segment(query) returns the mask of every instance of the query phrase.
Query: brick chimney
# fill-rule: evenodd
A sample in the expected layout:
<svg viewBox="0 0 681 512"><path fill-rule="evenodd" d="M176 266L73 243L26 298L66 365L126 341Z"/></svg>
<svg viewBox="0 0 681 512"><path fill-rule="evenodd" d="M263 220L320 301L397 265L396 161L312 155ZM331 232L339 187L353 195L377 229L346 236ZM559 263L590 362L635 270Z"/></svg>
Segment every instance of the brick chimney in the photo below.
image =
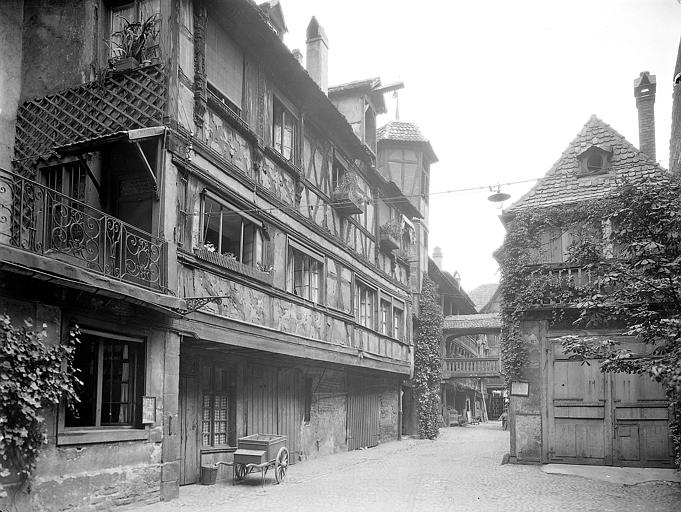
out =
<svg viewBox="0 0 681 512"><path fill-rule="evenodd" d="M303 55L299 48L298 50L297 47L295 50L294 48L291 52L294 57L301 65L302 67L303 63Z"/></svg>
<svg viewBox="0 0 681 512"><path fill-rule="evenodd" d="M654 107L656 91L656 77L645 71L640 73L640 77L634 80L634 92L636 99L636 105L638 110L639 128L639 149L653 160L656 160L655 133Z"/></svg>
<svg viewBox="0 0 681 512"><path fill-rule="evenodd" d="M308 25L306 32L306 68L309 75L313 78L325 95L328 91L328 40L323 29L313 15Z"/></svg>
<svg viewBox="0 0 681 512"><path fill-rule="evenodd" d="M439 246L435 246L433 250L433 254L432 258L435 263L440 270L442 270L443 257L443 253L441 248Z"/></svg>

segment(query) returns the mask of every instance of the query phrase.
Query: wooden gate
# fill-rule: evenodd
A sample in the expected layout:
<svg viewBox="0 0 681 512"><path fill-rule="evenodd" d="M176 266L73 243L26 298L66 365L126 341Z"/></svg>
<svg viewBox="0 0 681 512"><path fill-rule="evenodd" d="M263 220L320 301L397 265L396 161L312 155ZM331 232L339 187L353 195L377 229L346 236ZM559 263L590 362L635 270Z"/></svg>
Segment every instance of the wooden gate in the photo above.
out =
<svg viewBox="0 0 681 512"><path fill-rule="evenodd" d="M355 450L364 447L372 447L377 445L379 440L379 427L380 405L379 394L363 385L365 381L358 379L353 385L348 395L347 412L347 428L348 450Z"/></svg>
<svg viewBox="0 0 681 512"><path fill-rule="evenodd" d="M548 445L547 456L548 462L583 464L670 467L672 463L668 424L668 411L664 391L660 385L651 381L647 375L607 374L599 372L599 360L591 360L584 364L569 360L563 352L558 338L549 338L547 413Z"/></svg>
<svg viewBox="0 0 681 512"><path fill-rule="evenodd" d="M179 455L180 485L192 484L197 482L199 478L198 424L199 405L198 398L199 385L197 376L180 375L179 414L180 450Z"/></svg>
<svg viewBox="0 0 681 512"><path fill-rule="evenodd" d="M287 444L290 454L290 463L296 463L301 447L301 429L304 411L304 394L302 373L295 369L280 369L258 365L250 365L248 371L247 402L247 435L261 433L285 435L288 437Z"/></svg>

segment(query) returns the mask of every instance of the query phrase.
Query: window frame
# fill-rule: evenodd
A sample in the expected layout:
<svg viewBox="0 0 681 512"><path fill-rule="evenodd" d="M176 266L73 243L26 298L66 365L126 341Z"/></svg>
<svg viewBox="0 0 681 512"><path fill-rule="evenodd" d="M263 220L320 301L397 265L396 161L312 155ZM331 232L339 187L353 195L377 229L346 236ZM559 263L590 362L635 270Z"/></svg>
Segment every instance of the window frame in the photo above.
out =
<svg viewBox="0 0 681 512"><path fill-rule="evenodd" d="M121 333L121 334L93 328L80 327L81 333L98 338L97 359L97 388L94 394L96 403L95 414L95 425L89 426L66 426L66 404L60 403L57 427L57 446L124 441L147 440L149 436L149 425L142 424L142 408L141 397L145 395L149 378L147 361L148 357L148 345L146 336L133 336ZM101 406L103 381L102 366L103 362L102 343L102 338L115 341L139 344L136 352L139 359L140 368L133 374L134 378L131 394L132 411L130 415L133 418L129 424L102 424L101 417Z"/></svg>
<svg viewBox="0 0 681 512"><path fill-rule="evenodd" d="M219 242L218 247L215 247L215 252L219 254L224 254L221 250L222 239L224 235L222 230L223 210L227 210L240 217L241 221L241 230L239 236L239 255L234 254L238 262L244 265L256 268L258 263L264 266L266 253L265 247L266 237L263 231L263 223L259 220L251 216L244 212L239 208L209 190L205 189L201 194L199 237L199 241L200 247L204 247L206 243L207 224L206 223L206 199L210 200L220 205L220 216L218 238ZM257 241L256 237L259 237L260 255L260 261L258 261L256 250L251 256L252 261L248 263L244 263L245 232L245 222L251 223L254 227L254 243L257 247Z"/></svg>
<svg viewBox="0 0 681 512"><path fill-rule="evenodd" d="M302 299L317 304L323 304L325 299L326 264L324 255L317 252L289 237L287 239L286 262L286 273L285 288L287 292L293 294ZM308 258L315 261L319 266L319 270L317 274L317 300L310 298L311 294L308 293L308 297L296 293L295 276L296 272L294 251L300 253L304 258ZM314 274L310 266L308 271L310 280ZM312 291L312 282L310 281L307 286L308 290ZM302 272L305 272L304 263Z"/></svg>
<svg viewBox="0 0 681 512"><path fill-rule="evenodd" d="M298 161L298 146L300 138L299 119L291 105L276 94L272 94L272 114L270 136L271 134L271 148L285 160L295 165ZM292 126L290 155L287 157L284 150L284 139L286 127L286 121L289 116L292 120L291 125ZM280 134L278 139L276 134L278 109L281 113L281 119L279 125ZM276 149L278 140L280 148Z"/></svg>
<svg viewBox="0 0 681 512"><path fill-rule="evenodd" d="M378 301L379 299L378 289L359 278L355 277L354 286L354 294L353 305L355 322L359 325L377 332ZM371 319L367 313L369 304L368 298L370 293L373 300L371 307ZM363 292L367 300L363 301ZM370 322L371 326L366 324Z"/></svg>
<svg viewBox="0 0 681 512"><path fill-rule="evenodd" d="M236 447L236 400L237 390L236 371L235 367L219 364L203 365L203 375L208 375L207 382L202 379L200 389L200 405L201 409L199 423L199 444L201 450L222 449ZM215 408L216 397L224 397L227 405L218 409L226 411L226 419L219 419L215 417L216 406ZM225 422L225 432L216 432L216 422ZM226 443L215 443L215 435L225 434ZM208 419L205 419L205 405L207 396L210 401ZM223 378L222 382L218 385L217 380L218 369ZM205 422L209 423L209 430L206 434L203 430ZM204 443L204 434L209 436L209 444Z"/></svg>

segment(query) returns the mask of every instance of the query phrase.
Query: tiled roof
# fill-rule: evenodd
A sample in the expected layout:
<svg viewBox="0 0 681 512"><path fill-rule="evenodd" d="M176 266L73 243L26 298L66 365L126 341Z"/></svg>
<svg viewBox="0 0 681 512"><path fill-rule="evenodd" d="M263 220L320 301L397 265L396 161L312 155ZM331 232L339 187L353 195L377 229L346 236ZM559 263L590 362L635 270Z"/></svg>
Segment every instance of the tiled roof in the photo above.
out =
<svg viewBox="0 0 681 512"><path fill-rule="evenodd" d="M458 329L474 330L475 329L487 330L492 329L501 329L501 317L499 313L479 313L481 314L458 315L452 315L445 317L443 327L445 330Z"/></svg>
<svg viewBox="0 0 681 512"><path fill-rule="evenodd" d="M377 141L392 141L424 144L429 155L431 162L437 162L437 158L428 139L422 134L418 126L414 123L402 121L391 121L377 130Z"/></svg>
<svg viewBox="0 0 681 512"><path fill-rule="evenodd" d="M537 208L597 199L605 196L615 188L617 180L627 179L632 180L640 179L658 172L664 172L663 168L635 147L613 128L594 115L588 121L546 175L538 181L532 189L503 212L508 213L530 208ZM577 157L591 146L599 146L612 152L608 173L580 176L580 166Z"/></svg>
<svg viewBox="0 0 681 512"><path fill-rule="evenodd" d="M358 89L362 90L363 89L371 90L381 85L381 80L377 77L373 78L358 80L350 82L329 87L328 90L329 95L338 94L344 92L353 90Z"/></svg>
<svg viewBox="0 0 681 512"><path fill-rule="evenodd" d="M423 136L419 128L415 123L400 121L391 121L377 130L377 140L390 140L416 142L429 142L428 139Z"/></svg>

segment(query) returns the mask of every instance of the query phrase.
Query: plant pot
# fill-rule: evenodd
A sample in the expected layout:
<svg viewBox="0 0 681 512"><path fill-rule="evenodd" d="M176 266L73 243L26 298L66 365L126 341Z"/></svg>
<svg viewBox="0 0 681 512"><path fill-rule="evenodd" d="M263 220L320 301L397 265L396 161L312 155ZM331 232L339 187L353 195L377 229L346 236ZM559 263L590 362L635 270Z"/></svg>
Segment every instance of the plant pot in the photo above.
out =
<svg viewBox="0 0 681 512"><path fill-rule="evenodd" d="M203 485L211 485L215 484L218 470L217 466L202 466L201 468L200 483Z"/></svg>
<svg viewBox="0 0 681 512"><path fill-rule="evenodd" d="M122 58L114 58L109 60L109 64L112 69L116 71L125 71L135 69L140 65L138 61L133 57L124 57Z"/></svg>

